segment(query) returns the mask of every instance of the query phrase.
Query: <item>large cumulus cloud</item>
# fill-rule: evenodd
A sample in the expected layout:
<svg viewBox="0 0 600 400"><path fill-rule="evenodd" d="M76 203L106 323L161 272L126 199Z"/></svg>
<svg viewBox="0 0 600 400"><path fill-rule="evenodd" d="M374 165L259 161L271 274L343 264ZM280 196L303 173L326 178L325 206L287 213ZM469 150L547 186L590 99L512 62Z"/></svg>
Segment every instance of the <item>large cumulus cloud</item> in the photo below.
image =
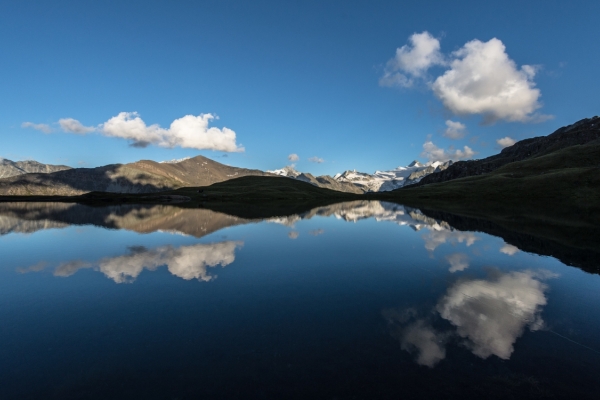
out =
<svg viewBox="0 0 600 400"><path fill-rule="evenodd" d="M500 120L526 122L536 122L550 117L536 113L541 106L540 100L541 94L534 81L537 70L535 66L527 65L518 66L508 55L504 43L495 37L488 41L472 40L459 49L445 56L440 51L440 43L427 32L413 34L409 39L410 44L397 49L395 57L388 62L379 83L384 86L398 86L405 87L412 86L417 79L422 79L446 108L456 115L482 115L486 124ZM429 68L436 65L442 66L446 69L434 79L429 79L427 72Z"/></svg>

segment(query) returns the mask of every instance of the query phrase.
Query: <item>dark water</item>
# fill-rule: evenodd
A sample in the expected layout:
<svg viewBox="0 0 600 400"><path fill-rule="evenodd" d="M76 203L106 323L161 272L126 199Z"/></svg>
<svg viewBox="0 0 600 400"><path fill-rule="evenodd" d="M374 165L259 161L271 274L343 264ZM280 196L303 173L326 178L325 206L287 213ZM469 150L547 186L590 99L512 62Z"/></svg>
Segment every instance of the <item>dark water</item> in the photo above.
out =
<svg viewBox="0 0 600 400"><path fill-rule="evenodd" d="M445 221L429 217L418 210L387 203L357 202L325 207L294 216L253 220L208 211L164 206L96 208L62 204L3 204L0 208L0 399L247 399L543 398L597 398L600 391L600 277L552 258L530 253L489 234L455 229Z"/></svg>

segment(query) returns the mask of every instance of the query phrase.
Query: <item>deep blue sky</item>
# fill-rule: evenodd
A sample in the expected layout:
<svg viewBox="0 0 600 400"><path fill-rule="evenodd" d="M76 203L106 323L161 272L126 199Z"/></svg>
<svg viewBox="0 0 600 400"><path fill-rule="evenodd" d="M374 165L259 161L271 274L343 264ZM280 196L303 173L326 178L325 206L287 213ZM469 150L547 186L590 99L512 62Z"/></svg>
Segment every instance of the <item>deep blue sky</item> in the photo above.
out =
<svg viewBox="0 0 600 400"><path fill-rule="evenodd" d="M600 113L599 1L507 1L499 2L463 1L220 1L4 1L0 3L0 157L82 166L93 166L144 159L164 160L201 154L234 166L268 169L284 167L291 152L301 156L296 169L321 174L353 169L369 172L405 165L419 157L427 140L444 149L470 147L479 158L499 152L496 140L508 136L516 140L550 133L559 127ZM484 126L482 114L454 115L422 80L410 88L381 86L379 81L397 49L409 43L409 36L426 31L438 40L446 57L470 41L498 38L517 67L536 65L535 87L541 91L539 114L555 117L540 123L499 121ZM225 152L151 146L143 148L129 146L130 141L94 133L78 135L61 132L56 123L60 118L73 118L88 126L96 126L121 113L136 111L146 123L168 128L172 121L189 114L213 113L221 117L210 126L232 128L246 151L222 157ZM447 119L465 124L467 133L463 139L452 140L442 136ZM48 134L21 126L25 122L49 125L55 132ZM450 67L434 66L428 71L430 82ZM325 160L320 164L310 163L307 158L315 156Z"/></svg>

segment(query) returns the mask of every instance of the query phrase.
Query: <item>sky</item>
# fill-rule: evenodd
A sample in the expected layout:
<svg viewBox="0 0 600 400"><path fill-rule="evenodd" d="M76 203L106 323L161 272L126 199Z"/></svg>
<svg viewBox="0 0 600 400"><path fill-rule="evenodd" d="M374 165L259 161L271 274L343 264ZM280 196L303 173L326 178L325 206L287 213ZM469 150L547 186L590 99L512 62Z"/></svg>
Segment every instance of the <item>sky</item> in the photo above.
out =
<svg viewBox="0 0 600 400"><path fill-rule="evenodd" d="M202 155L229 165L267 170L294 164L299 171L331 175L349 169L367 172L391 169L414 161L454 160L487 157L521 139L549 134L560 127L600 114L600 54L597 50L600 36L599 1L399 1L235 1L229 0L207 1L53 1L3 0L0 5L0 157L15 160L33 159L45 163L89 167L148 159L158 161Z"/></svg>

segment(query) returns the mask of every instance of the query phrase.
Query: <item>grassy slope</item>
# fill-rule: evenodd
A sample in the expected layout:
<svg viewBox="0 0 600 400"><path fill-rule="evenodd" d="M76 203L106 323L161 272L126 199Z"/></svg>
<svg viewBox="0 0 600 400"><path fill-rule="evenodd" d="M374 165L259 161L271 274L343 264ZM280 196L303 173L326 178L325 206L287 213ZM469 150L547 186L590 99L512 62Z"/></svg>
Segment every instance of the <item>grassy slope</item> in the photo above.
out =
<svg viewBox="0 0 600 400"><path fill-rule="evenodd" d="M549 154L529 160L511 163L491 173L413 188L409 187L387 193L379 194L372 197L398 200L413 204L417 202L423 205L436 206L446 209L463 210L475 213L486 210L525 209L532 212L562 213L561 208L575 209L584 215L589 214L596 222L600 222L598 211L600 211L600 144L591 144L574 146Z"/></svg>

